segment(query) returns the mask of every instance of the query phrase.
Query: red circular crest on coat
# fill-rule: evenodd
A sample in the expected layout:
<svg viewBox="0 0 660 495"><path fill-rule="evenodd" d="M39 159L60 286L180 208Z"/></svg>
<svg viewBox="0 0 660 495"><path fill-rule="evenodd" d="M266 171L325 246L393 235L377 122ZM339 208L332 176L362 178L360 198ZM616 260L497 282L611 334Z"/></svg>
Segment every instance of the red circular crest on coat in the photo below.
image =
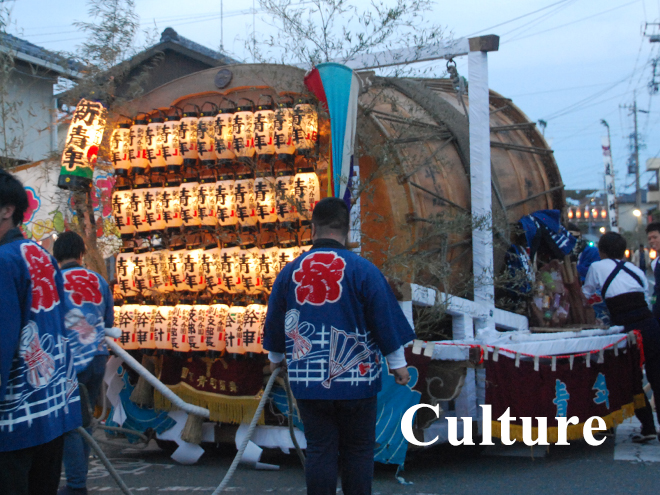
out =
<svg viewBox="0 0 660 495"><path fill-rule="evenodd" d="M344 259L332 251L318 251L306 256L301 263L298 269L294 271L293 279L297 286L295 290L296 299L299 304L309 303L313 305L322 305L327 302L332 303L336 302L341 298L342 290L341 281L343 280L346 263Z"/></svg>
<svg viewBox="0 0 660 495"><path fill-rule="evenodd" d="M65 282L64 287L73 302L77 306L81 306L83 303L88 302L98 305L102 302L102 295L100 289L100 284L96 274L81 268L64 271L64 276Z"/></svg>
<svg viewBox="0 0 660 495"><path fill-rule="evenodd" d="M36 312L43 310L48 311L52 309L55 305L59 303L59 295L55 280L55 266L48 253L35 243L28 242L21 245L21 253L27 265L31 281L32 298L31 309Z"/></svg>

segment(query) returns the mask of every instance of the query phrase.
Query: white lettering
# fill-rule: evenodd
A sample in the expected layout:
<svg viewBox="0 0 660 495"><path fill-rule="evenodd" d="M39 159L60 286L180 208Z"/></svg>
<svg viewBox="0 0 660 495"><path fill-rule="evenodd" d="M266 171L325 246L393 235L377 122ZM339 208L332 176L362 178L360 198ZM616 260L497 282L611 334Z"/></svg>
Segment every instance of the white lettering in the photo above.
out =
<svg viewBox="0 0 660 495"><path fill-rule="evenodd" d="M458 418L454 417L447 417L448 425L448 438L449 442L452 446L469 445L475 445L472 436L472 417L462 417L463 425L463 439L459 441L457 438L458 433L457 430L457 424Z"/></svg>
<svg viewBox="0 0 660 495"><path fill-rule="evenodd" d="M596 440L593 436L593 431L601 431L606 429L606 424L604 420L600 417L594 416L585 421L583 428L583 436L585 440L589 445L594 446L599 446L604 443L606 438L602 438L600 441ZM592 426L594 421L598 423L597 427Z"/></svg>
<svg viewBox="0 0 660 495"><path fill-rule="evenodd" d="M481 405L482 411L482 440L480 445L488 445L492 446L495 445L492 440L492 411L490 405Z"/></svg>
<svg viewBox="0 0 660 495"><path fill-rule="evenodd" d="M418 404L408 409L404 414L401 421L401 430L404 437L411 444L418 446L427 446L433 444L438 440L438 435L432 440L428 442L422 442L417 440L413 434L412 425L415 413L420 409L424 408L428 408L434 411L437 417L439 418L440 412L440 408L439 404L433 406L426 404Z"/></svg>
<svg viewBox="0 0 660 495"><path fill-rule="evenodd" d="M535 417L538 423L537 434L537 439L533 441L532 437L533 429L531 417L521 417L522 425L522 431L523 441L526 446L532 446L536 445L545 446L550 445L547 441L547 417Z"/></svg>
<svg viewBox="0 0 660 495"><path fill-rule="evenodd" d="M516 441L510 439L510 422L516 420L516 417L510 417L510 408L507 408L505 412L498 419L501 423L501 434L500 438L502 443L506 445L513 445Z"/></svg>
<svg viewBox="0 0 660 495"><path fill-rule="evenodd" d="M570 445L567 440L567 429L569 424L578 425L579 421L578 417L574 416L569 418L563 417L556 417L558 424L558 440L556 445Z"/></svg>

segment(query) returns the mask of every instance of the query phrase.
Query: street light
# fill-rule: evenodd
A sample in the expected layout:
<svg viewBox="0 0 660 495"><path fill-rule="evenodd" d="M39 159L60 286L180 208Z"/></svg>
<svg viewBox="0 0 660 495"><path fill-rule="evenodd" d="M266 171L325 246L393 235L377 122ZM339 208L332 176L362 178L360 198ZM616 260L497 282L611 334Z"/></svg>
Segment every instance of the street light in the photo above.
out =
<svg viewBox="0 0 660 495"><path fill-rule="evenodd" d="M640 209L636 208L632 212L634 216L639 218L641 215L642 214Z"/></svg>
<svg viewBox="0 0 660 495"><path fill-rule="evenodd" d="M601 234L604 234L606 231L606 229L603 225L599 230Z"/></svg>

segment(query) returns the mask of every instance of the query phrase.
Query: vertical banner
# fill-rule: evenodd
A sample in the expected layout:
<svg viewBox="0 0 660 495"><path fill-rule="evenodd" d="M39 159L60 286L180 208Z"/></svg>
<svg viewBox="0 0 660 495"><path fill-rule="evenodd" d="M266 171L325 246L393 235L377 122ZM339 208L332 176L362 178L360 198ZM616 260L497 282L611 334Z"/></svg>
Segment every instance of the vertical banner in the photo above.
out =
<svg viewBox="0 0 660 495"><path fill-rule="evenodd" d="M610 221L610 230L614 232L619 232L618 217L618 206L616 200L615 182L613 165L611 153L611 145L609 136L603 136L602 141L603 157L605 169L605 184L607 197L608 213Z"/></svg>

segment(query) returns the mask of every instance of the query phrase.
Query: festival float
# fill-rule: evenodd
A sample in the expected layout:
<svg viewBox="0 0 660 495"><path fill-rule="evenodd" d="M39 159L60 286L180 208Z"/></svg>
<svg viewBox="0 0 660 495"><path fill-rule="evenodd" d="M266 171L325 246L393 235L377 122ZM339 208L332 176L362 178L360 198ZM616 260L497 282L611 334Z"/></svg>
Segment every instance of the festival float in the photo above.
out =
<svg viewBox="0 0 660 495"><path fill-rule="evenodd" d="M565 205L560 174L549 147L532 122L510 100L488 89L486 53L497 48L497 36L457 41L443 57L470 56L469 89L449 61L450 79L384 78L362 69L378 66L364 61L345 65L321 64L308 73L291 65L239 64L198 72L162 85L110 114L83 100L73 115L59 182L64 188L90 188L99 141L86 136L84 126L108 118L110 155L115 175L110 201L120 247L116 250L115 324L123 333L115 340L181 400L209 411L196 442L184 433L189 417L160 392L135 381L116 356L110 359L106 375L107 395L112 407L108 422L141 431L153 429L161 441L176 442L175 460L194 463L204 451L195 443L242 439L261 398L268 361L261 344L268 297L275 278L284 265L311 247L310 217L315 203L329 195L344 198L351 206L350 248L369 258L387 274L409 320L423 336L406 349L412 380L403 388L383 369L375 461L403 465L408 447L399 427L404 411L417 404L441 405L441 418L419 411L413 427L418 440L447 442L447 416L470 418L476 435L482 428L481 403L493 405L493 434L500 435L499 417L508 407L515 418L510 436L522 441L521 416L548 418L549 443L557 442L556 416L579 416L579 425L569 427L568 439L580 439L584 420L601 415L610 428L632 414L642 395L636 336L620 334L621 328L594 328L569 259L572 243L561 241L560 213ZM494 276L507 271L514 253L524 261L525 247L555 259L551 268L525 270L530 306L536 304L543 333L531 332L528 316L495 307ZM259 447L293 449L286 425L289 411L283 387L275 388L253 440ZM347 339L335 346L324 378L347 380L376 371L359 367L359 341ZM522 249L511 251L520 219L531 225ZM286 330L305 346L304 330L294 324ZM297 437L304 449L303 427L292 410ZM537 255L524 265L541 265Z"/></svg>

